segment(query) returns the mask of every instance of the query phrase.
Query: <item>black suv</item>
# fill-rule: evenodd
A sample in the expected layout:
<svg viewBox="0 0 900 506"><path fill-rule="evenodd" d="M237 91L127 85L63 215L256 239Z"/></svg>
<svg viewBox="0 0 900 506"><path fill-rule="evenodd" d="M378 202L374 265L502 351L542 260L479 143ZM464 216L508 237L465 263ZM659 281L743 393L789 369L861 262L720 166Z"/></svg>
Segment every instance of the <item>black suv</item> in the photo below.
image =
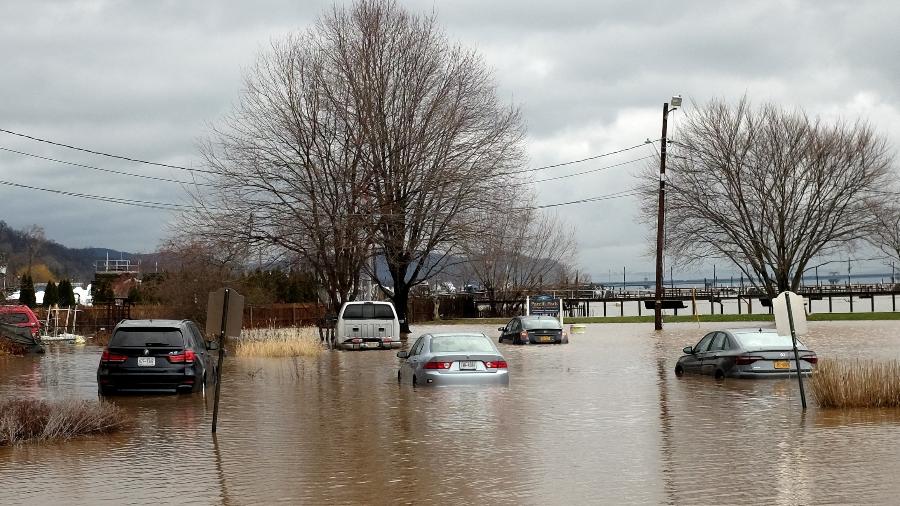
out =
<svg viewBox="0 0 900 506"><path fill-rule="evenodd" d="M101 395L124 391L164 391L187 392L204 391L207 380L213 382L215 378L215 367L214 354L209 352L216 346L208 346L196 324L189 320L123 320L115 327L107 348L103 351L97 373L98 388Z"/></svg>

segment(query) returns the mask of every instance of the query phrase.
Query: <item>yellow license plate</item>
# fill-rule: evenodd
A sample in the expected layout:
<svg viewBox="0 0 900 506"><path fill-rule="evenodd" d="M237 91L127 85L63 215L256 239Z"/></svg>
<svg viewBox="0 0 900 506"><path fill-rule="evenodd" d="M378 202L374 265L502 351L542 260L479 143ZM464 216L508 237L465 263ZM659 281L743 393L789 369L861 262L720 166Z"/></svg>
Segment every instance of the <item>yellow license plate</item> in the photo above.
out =
<svg viewBox="0 0 900 506"><path fill-rule="evenodd" d="M553 340L552 336L541 336L540 339L541 342L549 342L553 341Z"/></svg>
<svg viewBox="0 0 900 506"><path fill-rule="evenodd" d="M790 362L786 360L780 360L772 362L775 369L790 369Z"/></svg>

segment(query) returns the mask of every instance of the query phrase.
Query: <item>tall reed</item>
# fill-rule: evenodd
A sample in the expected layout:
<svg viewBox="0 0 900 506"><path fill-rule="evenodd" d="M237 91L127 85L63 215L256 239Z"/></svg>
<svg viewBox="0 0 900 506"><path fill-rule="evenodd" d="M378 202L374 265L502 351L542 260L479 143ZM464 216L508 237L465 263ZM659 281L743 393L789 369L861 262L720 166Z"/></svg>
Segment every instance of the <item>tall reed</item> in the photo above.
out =
<svg viewBox="0 0 900 506"><path fill-rule="evenodd" d="M294 357L303 356L312 357L319 356L325 349L318 336L317 329L310 327L290 327L288 328L273 328L251 329L244 330L240 338L230 340L234 357Z"/></svg>
<svg viewBox="0 0 900 506"><path fill-rule="evenodd" d="M126 419L121 410L113 404L71 400L61 401L48 401L29 399L9 399L0 401L0 446L29 441L38 441L66 439L88 434L113 432L125 426Z"/></svg>
<svg viewBox="0 0 900 506"><path fill-rule="evenodd" d="M860 359L850 360L820 359L817 367L809 382L813 396L820 407L827 408L865 408L900 407L900 363L896 360L886 361L864 360Z"/></svg>

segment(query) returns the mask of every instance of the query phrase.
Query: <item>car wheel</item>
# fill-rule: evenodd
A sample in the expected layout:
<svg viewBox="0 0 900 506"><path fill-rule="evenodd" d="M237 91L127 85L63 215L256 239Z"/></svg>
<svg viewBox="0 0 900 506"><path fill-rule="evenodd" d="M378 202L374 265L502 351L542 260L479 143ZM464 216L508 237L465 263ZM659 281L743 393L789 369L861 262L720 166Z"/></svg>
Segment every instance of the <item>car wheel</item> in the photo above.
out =
<svg viewBox="0 0 900 506"><path fill-rule="evenodd" d="M102 397L111 395L114 391L112 389L108 387L104 387L100 386L99 388L98 386L98 395Z"/></svg>
<svg viewBox="0 0 900 506"><path fill-rule="evenodd" d="M714 378L717 380L724 380L725 378L725 374L723 370L719 369L717 369L714 374Z"/></svg>
<svg viewBox="0 0 900 506"><path fill-rule="evenodd" d="M682 377L684 374L684 370L682 366L680 365L676 365L675 370L675 375L678 377Z"/></svg>

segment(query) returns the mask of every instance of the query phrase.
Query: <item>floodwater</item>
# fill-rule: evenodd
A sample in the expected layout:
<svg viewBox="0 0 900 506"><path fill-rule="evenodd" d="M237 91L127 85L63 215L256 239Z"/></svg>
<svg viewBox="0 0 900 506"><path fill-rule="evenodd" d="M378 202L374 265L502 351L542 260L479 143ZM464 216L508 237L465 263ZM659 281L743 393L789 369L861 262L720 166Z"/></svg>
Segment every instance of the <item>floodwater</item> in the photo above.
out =
<svg viewBox="0 0 900 506"><path fill-rule="evenodd" d="M246 504L284 502L292 504L409 504L413 503L576 504L895 503L900 490L900 462L896 442L900 433L900 410L824 411L813 406L802 415L796 380L714 380L708 377L675 377L672 371L682 346L691 345L717 324L672 324L658 337L647 324L596 324L561 346L499 347L510 363L510 387L417 389L396 384L396 356L390 351L330 352L317 359L226 359L218 437L210 436L212 402L200 396L133 396L114 399L134 420L132 428L114 435L83 438L66 442L0 448L0 504L80 504L146 502L180 504ZM100 349L59 345L40 358L0 358L0 396L96 399L95 369ZM807 344L822 357L900 358L900 322L811 322ZM494 337L495 326L414 327L415 334L435 330L481 330Z"/></svg>

